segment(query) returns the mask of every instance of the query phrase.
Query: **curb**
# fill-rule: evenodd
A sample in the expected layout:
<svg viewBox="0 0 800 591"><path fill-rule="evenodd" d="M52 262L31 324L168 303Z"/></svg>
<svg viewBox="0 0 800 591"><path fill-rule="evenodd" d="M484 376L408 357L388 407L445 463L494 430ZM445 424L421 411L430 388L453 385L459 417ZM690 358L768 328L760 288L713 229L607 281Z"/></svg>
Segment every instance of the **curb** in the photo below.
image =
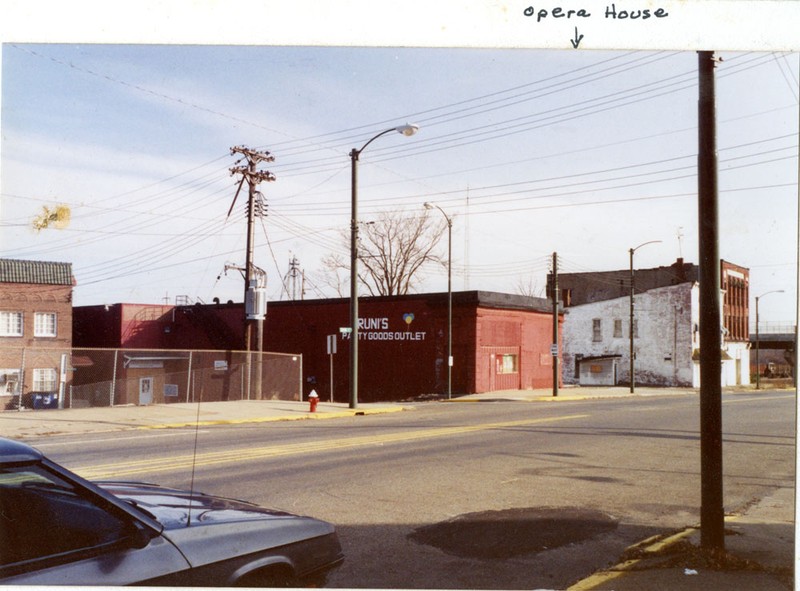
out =
<svg viewBox="0 0 800 591"><path fill-rule="evenodd" d="M672 546L700 532L699 526L693 526L663 537L658 534L634 544L625 549L623 555L631 553L640 556L619 563L615 565L601 570L567 588L567 591L590 591L605 583L625 576L641 570L636 567L646 561L655 558ZM737 513L724 515L725 526L743 517Z"/></svg>
<svg viewBox="0 0 800 591"><path fill-rule="evenodd" d="M202 419L198 420L182 418L176 421L175 417L151 418L141 417L113 426L106 425L103 421L73 419L64 423L52 424L45 421L25 426L20 426L14 434L4 434L4 436L22 440L52 436L82 436L90 433L99 434L153 430L183 429L197 427L206 427L218 425L230 425L253 424L286 421L331 419L414 410L414 406L387 406L376 408L336 409L329 411L285 413L280 410L268 416L259 416L236 418ZM88 423L88 426L75 426L75 422Z"/></svg>
<svg viewBox="0 0 800 591"><path fill-rule="evenodd" d="M353 409L345 411L314 413L309 413L304 415L290 416L261 417L238 419L226 419L199 421L190 421L137 426L131 429L138 430L148 430L207 426L273 422L307 420L318 420L377 414L383 414L404 411L407 407L390 407L392 408L370 409L361 410Z"/></svg>
<svg viewBox="0 0 800 591"><path fill-rule="evenodd" d="M465 398L446 399L440 401L447 403L468 403L491 402L568 402L577 401L613 399L617 400L631 397L650 398L672 396L683 396L694 394L694 392L680 391L672 392L668 392L650 393L645 395L629 394L624 393L616 394L585 394L554 396L550 395L519 397Z"/></svg>
<svg viewBox="0 0 800 591"><path fill-rule="evenodd" d="M604 583L624 576L634 570L637 565L651 558L665 549L696 533L699 529L695 527L691 527L663 538L657 535L641 541L628 547L624 553L637 551L641 553L641 557L624 561L606 569L597 572L567 588L567 591L589 591Z"/></svg>

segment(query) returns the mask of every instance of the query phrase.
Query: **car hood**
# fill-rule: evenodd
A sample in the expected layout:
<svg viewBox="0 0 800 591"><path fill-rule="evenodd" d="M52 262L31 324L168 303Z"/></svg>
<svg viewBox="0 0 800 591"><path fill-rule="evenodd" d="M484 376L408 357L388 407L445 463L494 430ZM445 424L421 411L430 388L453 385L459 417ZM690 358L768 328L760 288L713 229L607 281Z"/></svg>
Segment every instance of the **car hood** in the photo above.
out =
<svg viewBox="0 0 800 591"><path fill-rule="evenodd" d="M279 520L296 517L289 513L264 508L244 501L231 499L144 483L100 481L95 483L109 493L130 504L159 522L168 530L193 526L257 520Z"/></svg>

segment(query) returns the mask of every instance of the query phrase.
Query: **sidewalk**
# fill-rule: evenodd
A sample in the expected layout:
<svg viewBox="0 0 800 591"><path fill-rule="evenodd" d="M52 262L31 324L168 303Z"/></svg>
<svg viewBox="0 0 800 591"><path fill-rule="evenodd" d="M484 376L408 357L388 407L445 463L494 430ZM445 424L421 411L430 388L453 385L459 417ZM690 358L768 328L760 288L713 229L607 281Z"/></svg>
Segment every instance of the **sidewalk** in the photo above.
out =
<svg viewBox="0 0 800 591"><path fill-rule="evenodd" d="M573 585L569 591L615 590L620 591L706 591L729 590L788 591L793 589L794 543L794 489L779 488L739 514L726 516L726 556L711 561L700 552L700 531L691 527L668 538L646 540L629 549L623 561ZM399 403L360 403L357 409L350 409L346 403L320 402L315 413L310 413L308 401L250 401L190 403L55 410L0 411L0 436L25 440L37 439L51 435L70 435L127 430L179 428L227 424L260 423L274 421L329 419L413 410L415 404L429 404L421 399ZM647 396L700 396L695 389L636 388L634 395L625 387L588 388L584 387L562 387L554 398L550 389L520 391L516 390L454 397L438 401L445 403L463 403L521 401L541 404ZM738 390L741 396L759 396L764 392Z"/></svg>
<svg viewBox="0 0 800 591"><path fill-rule="evenodd" d="M377 403L359 404L358 408L352 409L345 403L319 403L315 413L310 413L308 401L253 400L247 401L157 404L145 406L128 405L111 407L99 407L53 410L12 410L0 412L0 436L14 439L25 440L55 435L73 435L130 430L202 427L211 425L257 423L280 421L326 419L402 411L408 407L393 403Z"/></svg>
<svg viewBox="0 0 800 591"><path fill-rule="evenodd" d="M147 429L184 427L310 419L324 419L400 411L412 408L418 401L375 403L360 403L356 409L350 409L348 403L334 403L319 401L316 413L310 413L308 401L253 400L245 401L155 404L146 406L129 405L110 407L98 407L52 410L9 410L0 412L0 435L9 438L28 439L51 435L62 435L135 429ZM638 388L633 396L628 388L619 387L595 388L577 387L562 387L554 398L550 389L497 391L489 393L459 396L443 402L483 402L504 401L557 402L603 398L638 396L656 396L697 394L691 389Z"/></svg>
<svg viewBox="0 0 800 591"><path fill-rule="evenodd" d="M725 515L725 557L710 558L700 552L700 531L696 528L689 528L663 540L646 540L628 550L629 559L593 575L571 586L568 591L669 591L678 589L682 591L789 591L793 590L794 540L794 489L780 488L739 515Z"/></svg>

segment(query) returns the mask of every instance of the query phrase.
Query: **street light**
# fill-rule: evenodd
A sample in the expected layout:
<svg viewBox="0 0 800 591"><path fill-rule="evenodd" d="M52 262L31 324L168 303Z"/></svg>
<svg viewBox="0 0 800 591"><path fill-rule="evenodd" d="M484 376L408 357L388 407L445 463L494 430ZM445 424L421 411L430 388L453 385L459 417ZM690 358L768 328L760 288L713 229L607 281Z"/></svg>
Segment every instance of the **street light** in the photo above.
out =
<svg viewBox="0 0 800 591"><path fill-rule="evenodd" d="M656 240L643 243L636 247L629 250L630 258L630 310L629 333L630 378L630 393L634 393L635 389L635 365L634 342L634 272L633 261L635 251L646 245L661 242L660 240Z"/></svg>
<svg viewBox="0 0 800 591"><path fill-rule="evenodd" d="M351 164L351 247L350 308L351 323L350 340L350 385L349 408L357 408L358 402L358 287L357 263L358 257L357 251L358 239L357 192L357 164L361 153L368 145L381 136L393 132L398 132L405 136L414 135L419 129L417 125L408 124L394 127L381 132L374 136L359 149L354 149L350 152Z"/></svg>
<svg viewBox="0 0 800 591"><path fill-rule="evenodd" d="M453 364L452 347L452 266L452 220L444 211L440 206L426 202L423 206L427 209L437 208L445 218L448 228L448 363L448 375L447 379L448 399L452 397L452 368Z"/></svg>
<svg viewBox="0 0 800 591"><path fill-rule="evenodd" d="M779 290L769 291L755 297L756 325L756 390L760 389L760 349L759 326L759 299L771 293L784 293L784 290Z"/></svg>

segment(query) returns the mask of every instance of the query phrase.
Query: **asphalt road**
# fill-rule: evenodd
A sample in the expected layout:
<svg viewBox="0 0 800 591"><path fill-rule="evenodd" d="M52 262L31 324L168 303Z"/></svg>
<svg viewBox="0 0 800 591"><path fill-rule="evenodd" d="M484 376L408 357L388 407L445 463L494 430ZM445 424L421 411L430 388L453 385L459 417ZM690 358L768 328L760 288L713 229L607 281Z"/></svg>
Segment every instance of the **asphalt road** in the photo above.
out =
<svg viewBox="0 0 800 591"><path fill-rule="evenodd" d="M245 425L72 437L52 437L32 442L55 459L88 478L136 479L201 490L326 519L337 525L348 560L329 580L329 586L359 588L563 588L604 566L615 563L626 547L647 537L698 523L700 512L699 404L694 395L559 403L502 402L466 403L424 403L408 412L330 420ZM792 486L794 459L794 396L791 391L723 395L725 511L733 511L781 486Z"/></svg>

